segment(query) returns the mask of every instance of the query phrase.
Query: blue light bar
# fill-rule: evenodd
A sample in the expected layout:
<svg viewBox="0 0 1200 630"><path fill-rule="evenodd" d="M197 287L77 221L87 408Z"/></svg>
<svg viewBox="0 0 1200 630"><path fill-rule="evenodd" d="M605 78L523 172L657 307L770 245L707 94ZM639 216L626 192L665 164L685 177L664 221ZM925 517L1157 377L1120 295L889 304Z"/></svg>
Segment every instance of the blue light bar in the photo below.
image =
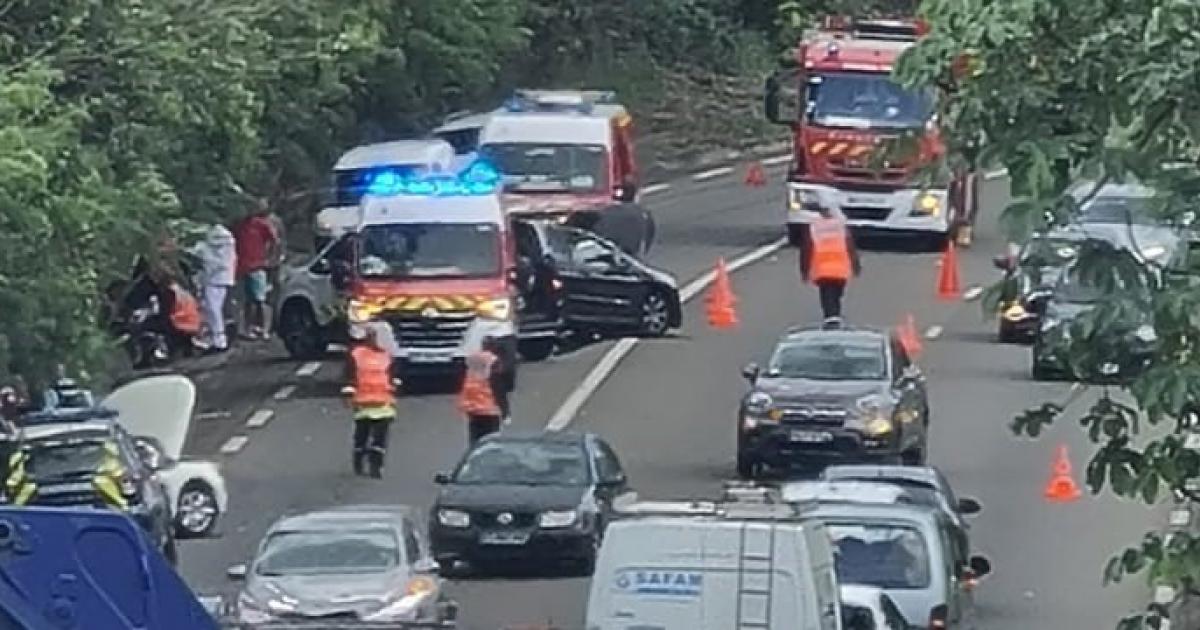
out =
<svg viewBox="0 0 1200 630"><path fill-rule="evenodd" d="M119 416L117 411L101 407L93 407L91 408L36 411L22 415L19 420L19 424L23 426L34 426L50 424L65 424L82 423L99 420L110 420Z"/></svg>
<svg viewBox="0 0 1200 630"><path fill-rule="evenodd" d="M375 196L391 196L402 195L425 196L470 196L494 194L500 185L501 179L499 171L486 161L476 160L456 176L437 175L426 177L408 177L394 170L382 170L371 176L365 188L365 194Z"/></svg>

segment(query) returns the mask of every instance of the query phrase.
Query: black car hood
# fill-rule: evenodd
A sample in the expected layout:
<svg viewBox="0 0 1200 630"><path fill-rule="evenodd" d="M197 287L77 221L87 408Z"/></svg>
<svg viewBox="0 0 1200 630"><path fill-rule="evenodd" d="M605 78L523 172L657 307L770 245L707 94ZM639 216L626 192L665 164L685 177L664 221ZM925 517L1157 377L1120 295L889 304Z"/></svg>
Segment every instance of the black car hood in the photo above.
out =
<svg viewBox="0 0 1200 630"><path fill-rule="evenodd" d="M539 511L559 509L571 509L580 505L583 497L590 489L586 486L538 486L516 485L452 485L442 486L437 502L437 507L448 507L478 509L501 509L517 511Z"/></svg>
<svg viewBox="0 0 1200 630"><path fill-rule="evenodd" d="M852 407L856 400L872 394L886 394L889 389L888 383L881 381L863 381L859 380L839 381L780 378L762 378L756 384L755 389L770 395L777 404L783 405L805 403L834 404Z"/></svg>

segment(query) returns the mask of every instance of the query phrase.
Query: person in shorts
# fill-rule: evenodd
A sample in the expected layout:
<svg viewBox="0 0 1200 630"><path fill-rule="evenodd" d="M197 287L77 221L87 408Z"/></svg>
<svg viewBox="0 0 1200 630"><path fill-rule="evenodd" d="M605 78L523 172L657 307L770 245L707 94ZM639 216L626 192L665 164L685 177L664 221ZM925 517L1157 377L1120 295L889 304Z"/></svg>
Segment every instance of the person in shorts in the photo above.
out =
<svg viewBox="0 0 1200 630"><path fill-rule="evenodd" d="M268 297L270 286L268 278L268 268L274 263L271 257L279 241L279 237L269 217L269 206L261 201L254 209L233 228L237 244L237 274L245 295L246 304L245 317L248 338L266 338L269 318Z"/></svg>

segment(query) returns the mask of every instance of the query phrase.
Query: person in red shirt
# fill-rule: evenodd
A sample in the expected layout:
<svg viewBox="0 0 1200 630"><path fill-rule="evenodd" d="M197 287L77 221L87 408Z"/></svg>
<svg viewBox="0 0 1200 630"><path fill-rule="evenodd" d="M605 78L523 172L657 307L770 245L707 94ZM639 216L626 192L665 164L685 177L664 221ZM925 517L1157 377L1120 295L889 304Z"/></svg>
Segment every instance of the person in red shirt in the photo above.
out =
<svg viewBox="0 0 1200 630"><path fill-rule="evenodd" d="M251 338L267 338L268 309L267 298L269 292L268 269L272 264L272 254L280 239L269 217L269 206L263 201L234 227L237 250L237 276L246 296L246 308L247 336Z"/></svg>

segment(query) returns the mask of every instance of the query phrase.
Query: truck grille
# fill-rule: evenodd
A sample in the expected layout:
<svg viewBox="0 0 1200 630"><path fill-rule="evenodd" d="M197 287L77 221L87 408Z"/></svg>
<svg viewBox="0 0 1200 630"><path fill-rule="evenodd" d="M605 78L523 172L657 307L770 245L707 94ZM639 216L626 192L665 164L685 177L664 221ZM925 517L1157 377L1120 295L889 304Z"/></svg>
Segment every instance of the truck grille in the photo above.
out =
<svg viewBox="0 0 1200 630"><path fill-rule="evenodd" d="M844 216L850 220L862 220L881 221L886 220L891 212L891 208L862 207L856 206L842 206L841 209Z"/></svg>
<svg viewBox="0 0 1200 630"><path fill-rule="evenodd" d="M847 410L839 406L821 405L801 405L783 409L782 423L790 425L823 426L839 427L843 426L849 414Z"/></svg>
<svg viewBox="0 0 1200 630"><path fill-rule="evenodd" d="M902 184L908 179L908 169L902 166L898 167L894 165L876 170L869 162L854 162L843 157L829 157L828 162L830 173L834 179L873 184L882 184L897 185Z"/></svg>
<svg viewBox="0 0 1200 630"><path fill-rule="evenodd" d="M499 529L529 527L535 525L537 521L537 514L524 512L500 510L478 510L471 513L472 523L477 525L485 529ZM499 523L498 518L500 514L507 513L512 515L513 519L511 523L507 524L503 524Z"/></svg>
<svg viewBox="0 0 1200 630"><path fill-rule="evenodd" d="M392 313L384 317L391 327L396 340L401 347L441 349L456 348L462 344L465 333L476 316L472 311L440 311L435 315L427 317L418 312Z"/></svg>

